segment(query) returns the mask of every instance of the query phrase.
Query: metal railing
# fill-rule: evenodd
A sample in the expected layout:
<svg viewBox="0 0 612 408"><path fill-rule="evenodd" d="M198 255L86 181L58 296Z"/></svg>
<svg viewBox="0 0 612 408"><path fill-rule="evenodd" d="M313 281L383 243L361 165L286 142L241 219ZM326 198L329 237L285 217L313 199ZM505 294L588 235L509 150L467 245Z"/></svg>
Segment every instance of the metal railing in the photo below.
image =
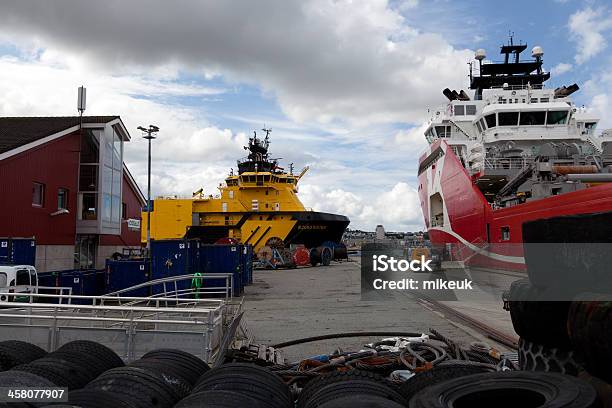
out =
<svg viewBox="0 0 612 408"><path fill-rule="evenodd" d="M17 338L37 345L49 351L55 350L62 345L73 340L91 340L103 344L117 352L124 360L131 361L154 349L168 347L177 348L191 353L200 357L206 361L212 361L223 334L226 309L226 303L222 300L215 301L193 299L166 307L166 302L177 303L177 298L156 298L155 302L135 298L114 298L120 302L125 301L144 300L147 306L109 305L108 298L97 296L72 296L79 299L88 298L92 304L57 303L29 303L20 305L12 302L0 302L0 340ZM33 296L38 296L40 301L41 294L29 294ZM48 298L54 295L41 295Z"/></svg>
<svg viewBox="0 0 612 408"><path fill-rule="evenodd" d="M534 157L526 157L524 158L486 158L484 162L485 166L485 169L508 169L519 170L526 167L534 162Z"/></svg>
<svg viewBox="0 0 612 408"><path fill-rule="evenodd" d="M227 324L242 308L243 302L231 302L233 274L205 274L201 275L185 275L151 281L102 296L73 295L70 288L43 288L56 290L61 293L0 293L0 297L10 300L16 297L29 297L29 301L25 303L6 301L0 303L0 340L19 339L30 342L51 352L69 341L80 339L96 341L111 348L127 361L131 361L156 348L176 348L192 353L211 363L217 352ZM156 290L153 296L129 296L130 292L134 293ZM226 283L220 286L205 285L215 279Z"/></svg>

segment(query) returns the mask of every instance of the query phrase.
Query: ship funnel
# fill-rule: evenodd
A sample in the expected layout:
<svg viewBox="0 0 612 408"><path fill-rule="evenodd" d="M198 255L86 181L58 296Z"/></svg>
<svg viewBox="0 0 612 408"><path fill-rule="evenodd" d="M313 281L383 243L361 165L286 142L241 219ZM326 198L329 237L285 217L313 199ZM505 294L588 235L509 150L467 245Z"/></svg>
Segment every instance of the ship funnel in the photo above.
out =
<svg viewBox="0 0 612 408"><path fill-rule="evenodd" d="M541 46L534 46L532 50L532 57L536 58L537 59L541 58L544 54L543 50Z"/></svg>
<svg viewBox="0 0 612 408"><path fill-rule="evenodd" d="M479 61L481 61L485 59L486 57L486 53L484 49L480 48L481 49L476 50L475 55L475 59Z"/></svg>

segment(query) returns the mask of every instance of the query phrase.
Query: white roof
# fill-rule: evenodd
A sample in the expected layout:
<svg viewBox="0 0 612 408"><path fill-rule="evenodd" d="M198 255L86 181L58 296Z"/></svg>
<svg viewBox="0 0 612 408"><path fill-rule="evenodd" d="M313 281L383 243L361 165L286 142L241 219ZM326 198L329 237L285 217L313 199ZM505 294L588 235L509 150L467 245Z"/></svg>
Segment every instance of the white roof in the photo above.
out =
<svg viewBox="0 0 612 408"><path fill-rule="evenodd" d="M546 103L523 103L501 104L494 104L488 105L483 108L482 112L483 116L492 112L505 111L533 111L556 110L569 110L573 107L564 102L550 102Z"/></svg>
<svg viewBox="0 0 612 408"><path fill-rule="evenodd" d="M17 269L21 269L34 268L33 266L29 265L0 265L0 272L8 272L13 271Z"/></svg>

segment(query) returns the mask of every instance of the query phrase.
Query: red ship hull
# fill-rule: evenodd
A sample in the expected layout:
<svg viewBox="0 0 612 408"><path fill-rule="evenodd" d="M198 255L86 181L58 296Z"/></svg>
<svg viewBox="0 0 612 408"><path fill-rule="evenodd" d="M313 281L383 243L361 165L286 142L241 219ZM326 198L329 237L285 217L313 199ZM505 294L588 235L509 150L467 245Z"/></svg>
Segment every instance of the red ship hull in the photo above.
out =
<svg viewBox="0 0 612 408"><path fill-rule="evenodd" d="M447 143L443 141L437 141L430 146L430 151L420 158L419 194L425 221L432 244L448 247L451 259L463 262L468 265L520 271L525 270L522 240L522 224L527 221L567 215L585 214L612 211L612 183L603 184L577 191L526 202L508 208L492 209L482 193ZM430 160L437 155L438 160Z"/></svg>

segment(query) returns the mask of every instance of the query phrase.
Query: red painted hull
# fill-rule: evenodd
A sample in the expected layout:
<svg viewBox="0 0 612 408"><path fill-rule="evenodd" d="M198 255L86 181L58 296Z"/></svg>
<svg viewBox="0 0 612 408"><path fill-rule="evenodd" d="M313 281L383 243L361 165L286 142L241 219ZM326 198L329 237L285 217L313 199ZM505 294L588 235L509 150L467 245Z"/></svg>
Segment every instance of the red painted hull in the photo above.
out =
<svg viewBox="0 0 612 408"><path fill-rule="evenodd" d="M452 255L456 259L471 265L521 271L525 269L523 256L522 233L523 222L560 216L612 211L612 182L578 191L531 201L508 208L493 210L458 159L445 142L439 141L431 145L430 153L439 147L444 151L444 155L425 171L419 173L419 193L426 226L433 244L450 246ZM437 222L430 219L431 196L439 193L444 204L444 223ZM509 231L509 240L502 237L502 229ZM428 155L424 155L419 162L424 161Z"/></svg>

